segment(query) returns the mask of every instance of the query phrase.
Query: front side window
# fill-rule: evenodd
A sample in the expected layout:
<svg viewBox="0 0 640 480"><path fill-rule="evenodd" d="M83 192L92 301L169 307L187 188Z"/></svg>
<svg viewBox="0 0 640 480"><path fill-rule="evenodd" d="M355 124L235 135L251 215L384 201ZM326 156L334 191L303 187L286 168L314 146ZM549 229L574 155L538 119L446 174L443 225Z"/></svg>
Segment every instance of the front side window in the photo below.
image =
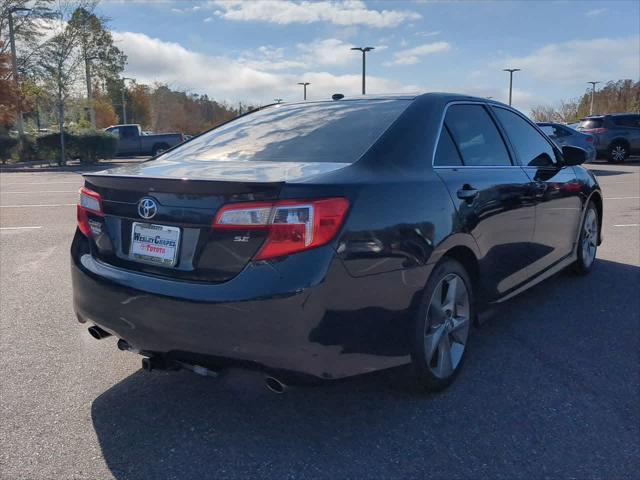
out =
<svg viewBox="0 0 640 480"><path fill-rule="evenodd" d="M445 125L450 133L453 140L457 146L465 166L508 166L512 165L507 149L498 130L489 114L482 105L471 105L457 104L449 107L445 117Z"/></svg>
<svg viewBox="0 0 640 480"><path fill-rule="evenodd" d="M494 107L495 113L507 134L515 151L523 166L534 166L539 167L555 165L555 153L551 145L535 128L519 115L509 110L502 108Z"/></svg>

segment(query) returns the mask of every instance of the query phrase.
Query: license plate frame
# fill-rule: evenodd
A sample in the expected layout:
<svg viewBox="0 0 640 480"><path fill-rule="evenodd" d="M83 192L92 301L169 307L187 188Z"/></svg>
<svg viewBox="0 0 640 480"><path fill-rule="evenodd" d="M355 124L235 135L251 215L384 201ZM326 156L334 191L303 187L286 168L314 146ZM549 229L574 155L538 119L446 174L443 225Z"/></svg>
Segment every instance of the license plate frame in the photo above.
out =
<svg viewBox="0 0 640 480"><path fill-rule="evenodd" d="M174 268L178 261L178 256L182 232L179 227L141 222L133 222L131 228L131 236L129 252L129 258L134 261L151 265L168 268ZM144 240L136 239L136 233L143 233L149 240ZM173 249L172 255L162 251L164 249ZM150 236L155 233L155 237ZM153 242L149 241L153 238ZM170 242L174 243L172 246Z"/></svg>

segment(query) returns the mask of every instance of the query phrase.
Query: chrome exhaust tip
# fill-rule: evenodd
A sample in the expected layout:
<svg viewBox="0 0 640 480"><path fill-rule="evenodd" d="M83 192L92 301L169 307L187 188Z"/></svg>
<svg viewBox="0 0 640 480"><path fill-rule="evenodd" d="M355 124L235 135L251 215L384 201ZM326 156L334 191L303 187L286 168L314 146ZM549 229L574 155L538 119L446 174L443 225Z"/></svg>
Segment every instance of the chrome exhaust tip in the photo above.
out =
<svg viewBox="0 0 640 480"><path fill-rule="evenodd" d="M108 337L112 334L108 332L97 326L92 326L88 328L88 331L91 336L97 340L100 340Z"/></svg>
<svg viewBox="0 0 640 480"><path fill-rule="evenodd" d="M267 376L265 379L265 384L268 390L276 394L281 394L285 393L287 389L287 385L282 382L275 377Z"/></svg>

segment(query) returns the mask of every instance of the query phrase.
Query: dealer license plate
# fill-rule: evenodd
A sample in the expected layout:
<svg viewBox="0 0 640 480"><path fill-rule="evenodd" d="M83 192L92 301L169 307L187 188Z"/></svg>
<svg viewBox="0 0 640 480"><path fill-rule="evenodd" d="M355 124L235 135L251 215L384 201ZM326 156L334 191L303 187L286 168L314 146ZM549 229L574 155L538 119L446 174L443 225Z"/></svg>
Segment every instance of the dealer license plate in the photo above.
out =
<svg viewBox="0 0 640 480"><path fill-rule="evenodd" d="M134 260L166 267L173 267L177 261L177 255L180 236L180 229L176 227L134 222L132 226L132 232L130 253L130 257Z"/></svg>

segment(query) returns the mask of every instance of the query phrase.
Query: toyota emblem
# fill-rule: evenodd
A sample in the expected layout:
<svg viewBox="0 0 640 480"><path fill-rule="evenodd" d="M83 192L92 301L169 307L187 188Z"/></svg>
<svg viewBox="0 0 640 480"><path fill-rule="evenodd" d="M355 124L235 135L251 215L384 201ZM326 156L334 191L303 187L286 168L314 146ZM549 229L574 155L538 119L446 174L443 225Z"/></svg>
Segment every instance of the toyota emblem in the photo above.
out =
<svg viewBox="0 0 640 480"><path fill-rule="evenodd" d="M141 218L147 219L151 219L156 215L157 211L157 204L153 199L149 198L142 198L138 204L138 212Z"/></svg>

